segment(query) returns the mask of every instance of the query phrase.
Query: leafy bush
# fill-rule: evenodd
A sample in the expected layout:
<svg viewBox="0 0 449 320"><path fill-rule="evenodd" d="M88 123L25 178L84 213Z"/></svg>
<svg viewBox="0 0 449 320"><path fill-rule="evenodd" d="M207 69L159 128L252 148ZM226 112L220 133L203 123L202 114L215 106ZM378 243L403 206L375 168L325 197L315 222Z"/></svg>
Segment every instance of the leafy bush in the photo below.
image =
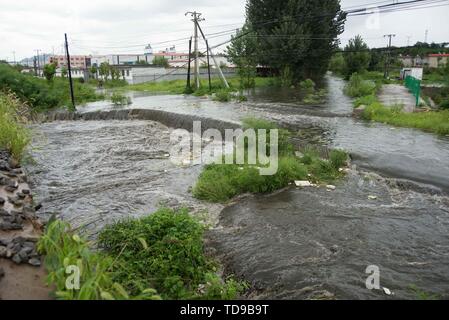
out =
<svg viewBox="0 0 449 320"><path fill-rule="evenodd" d="M21 100L25 101L36 110L43 110L70 105L70 93L67 79L57 78L50 82L43 79L37 78L31 75L22 74L8 65L0 64L0 90L10 90L16 94ZM94 89L90 86L74 81L74 91L77 104L98 100L104 98L102 95L96 94Z"/></svg>
<svg viewBox="0 0 449 320"><path fill-rule="evenodd" d="M69 224L56 220L48 224L44 234L38 242L38 246L39 252L45 256L45 265L48 272L48 284L55 287L56 291L55 294L56 298L67 300L112 300L147 299L154 300L160 298L153 289L145 289L133 296L129 295L120 283L114 281L112 270L116 262L114 258L99 252L94 252L90 249L87 241L79 237L71 228ZM68 289L66 285L67 277L66 271L68 266L76 266L80 272L79 290L75 289Z"/></svg>
<svg viewBox="0 0 449 320"><path fill-rule="evenodd" d="M117 92L114 92L111 96L111 101L114 105L119 106L129 105L133 103L132 102L131 98L121 94Z"/></svg>
<svg viewBox="0 0 449 320"><path fill-rule="evenodd" d="M358 98L354 101L354 106L357 107L361 106L362 105L368 106L376 102L377 100L377 99L375 95L368 95L366 96L365 96Z"/></svg>
<svg viewBox="0 0 449 320"><path fill-rule="evenodd" d="M5 149L11 152L12 155L16 160L20 161L23 155L24 151L30 140L29 130L20 124L20 119L18 115L19 109L21 108L22 104L14 94L0 92L0 149Z"/></svg>
<svg viewBox="0 0 449 320"><path fill-rule="evenodd" d="M228 102L232 99L232 95L229 91L222 89L215 93L214 97L213 98L214 101L224 102Z"/></svg>
<svg viewBox="0 0 449 320"><path fill-rule="evenodd" d="M216 267L212 260L205 256L203 242L204 227L195 219L189 215L187 210L174 211L169 209L161 209L155 213L145 218L138 220L126 220L105 228L99 237L99 245L110 255L116 257L117 266L114 270L114 280L122 284L132 293L136 293L149 286L156 288L163 298L170 299L233 299L243 290L243 286L232 279L222 282L216 273Z"/></svg>
<svg viewBox="0 0 449 320"><path fill-rule="evenodd" d="M300 88L309 91L314 91L316 85L314 81L310 79L306 79L306 80L300 82Z"/></svg>
<svg viewBox="0 0 449 320"><path fill-rule="evenodd" d="M354 73L351 77L348 83L345 88L345 92L348 96L358 98L356 97L361 97L375 94L378 88L378 87L375 82L374 82L370 80L364 80L364 78L360 75L358 73Z"/></svg>

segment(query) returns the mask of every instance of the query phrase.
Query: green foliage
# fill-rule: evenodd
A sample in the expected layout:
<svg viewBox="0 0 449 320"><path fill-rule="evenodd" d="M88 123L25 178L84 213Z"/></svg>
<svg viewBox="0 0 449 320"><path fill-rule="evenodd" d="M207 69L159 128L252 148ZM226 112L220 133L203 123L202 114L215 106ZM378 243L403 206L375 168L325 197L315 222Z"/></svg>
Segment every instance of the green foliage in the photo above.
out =
<svg viewBox="0 0 449 320"><path fill-rule="evenodd" d="M310 79L306 79L306 80L300 82L300 88L307 91L314 91L316 85L314 81Z"/></svg>
<svg viewBox="0 0 449 320"><path fill-rule="evenodd" d="M354 101L354 106L357 107L362 106L360 105L368 106L376 102L377 100L376 96L374 95L368 95L366 96L365 96L358 98Z"/></svg>
<svg viewBox="0 0 449 320"><path fill-rule="evenodd" d="M169 62L165 57L161 56L155 56L153 61L153 65L161 67L168 68L169 66Z"/></svg>
<svg viewBox="0 0 449 320"><path fill-rule="evenodd" d="M187 210L174 211L169 209L161 209L155 213L143 219L122 221L104 229L99 238L99 245L109 254L116 257L117 265L114 269L114 280L120 283L131 292L138 292L149 286L156 288L163 298L168 299L234 299L244 289L242 285L231 279L224 282L216 275L216 267L212 260L205 256L203 241L204 227L195 219L189 215Z"/></svg>
<svg viewBox="0 0 449 320"><path fill-rule="evenodd" d="M20 99L27 102L33 109L38 111L43 110L70 105L70 94L68 82L61 78L56 78L51 82L28 75L22 74L16 70L6 65L0 65L0 90L10 90L16 94ZM89 86L74 81L74 91L77 104L98 100L103 98L103 96L96 94L94 89Z"/></svg>
<svg viewBox="0 0 449 320"><path fill-rule="evenodd" d="M257 56L256 56L258 48L257 39L251 36L252 30L248 25L245 25L238 33L237 35L232 37L231 45L227 47L227 54L231 62L236 65L240 79L240 87L243 89L254 88L255 84L257 61Z"/></svg>
<svg viewBox="0 0 449 320"><path fill-rule="evenodd" d="M279 130L279 153L278 170L273 176L261 176L257 166L245 164L214 164L207 166L201 174L196 184L193 189L193 194L196 198L212 202L225 202L240 194L249 193L267 193L275 191L285 187L295 180L301 180L310 179L316 182L327 182L332 181L341 176L339 169L344 165L347 160L347 154L342 151L335 150L330 153L328 160L321 159L317 153L311 151L305 152L304 156L299 158L294 155L294 148L290 141L290 135L288 131L284 130ZM244 129L263 129L270 130L277 129L276 125L270 122L263 120L251 118L244 121Z"/></svg>
<svg viewBox="0 0 449 320"><path fill-rule="evenodd" d="M341 9L339 0L319 1L289 0L284 1L272 0L248 0L247 5L247 19L248 27L252 29L257 40L257 50L256 54L258 64L271 67L279 72L282 76L283 81L288 86L306 78L321 78L327 70L330 59L334 51L338 46L337 38L344 30L344 23L346 19L346 15ZM273 23L262 23L265 21L273 21ZM315 37L314 41L307 40ZM314 16L320 18L315 20Z"/></svg>
<svg viewBox="0 0 449 320"><path fill-rule="evenodd" d="M16 160L21 161L24 151L30 140L30 134L28 129L20 123L20 119L18 115L19 110L22 106L22 103L18 100L16 96L10 93L4 93L0 92L0 149L4 149L10 151L12 155Z"/></svg>
<svg viewBox="0 0 449 320"><path fill-rule="evenodd" d="M435 294L429 293L419 288L415 285L410 285L409 288L410 291L415 294L417 300L423 301L430 300L439 300L440 297L439 296Z"/></svg>
<svg viewBox="0 0 449 320"><path fill-rule="evenodd" d="M345 92L348 96L357 98L370 95L374 95L378 89L378 85L374 82L370 80L365 80L359 73L354 73L351 77L348 83L345 88Z"/></svg>
<svg viewBox="0 0 449 320"><path fill-rule="evenodd" d="M132 104L132 102L131 98L120 93L116 92L115 92L111 95L111 99L110 97L112 103L117 106L123 106Z"/></svg>
<svg viewBox="0 0 449 320"><path fill-rule="evenodd" d="M66 67L62 67L61 70L61 74L62 78L66 78L68 74L68 69Z"/></svg>
<svg viewBox="0 0 449 320"><path fill-rule="evenodd" d="M329 65L329 70L338 75L344 75L346 68L345 60L342 53L340 52L338 53L336 53L331 59Z"/></svg>
<svg viewBox="0 0 449 320"><path fill-rule="evenodd" d="M57 299L72 300L154 300L160 299L155 290L146 288L135 295L130 295L120 283L114 281L112 271L116 262L114 258L99 252L93 252L89 247L88 242L75 233L68 224L58 220L55 220L48 225L44 234L39 241L38 246L39 252L45 256L45 264L48 274L48 284L56 287L55 295ZM79 268L80 274L80 286L79 290L67 288L66 283L68 275L66 272L68 266L75 266Z"/></svg>
<svg viewBox="0 0 449 320"><path fill-rule="evenodd" d="M377 102L372 104L364 110L362 117L367 120L371 120L402 127L407 127L421 129L425 131L433 132L438 134L445 135L449 135L449 110L414 113L405 113L400 110L400 108L388 108Z"/></svg>
<svg viewBox="0 0 449 320"><path fill-rule="evenodd" d="M225 90L218 90L220 91L216 92L213 98L214 101L224 102L228 102L232 99L232 95L229 91Z"/></svg>
<svg viewBox="0 0 449 320"><path fill-rule="evenodd" d="M99 75L104 79L102 80L106 81L110 75L111 71L111 67L109 63L108 62L104 62L100 64L99 71Z"/></svg>
<svg viewBox="0 0 449 320"><path fill-rule="evenodd" d="M54 63L50 64L46 64L43 69L43 72L44 76L47 80L48 81L52 81L56 73L57 65Z"/></svg>
<svg viewBox="0 0 449 320"><path fill-rule="evenodd" d="M363 40L363 39L359 34L356 37L350 40L348 45L345 48L343 56L344 56L345 64L344 74L348 79L355 73L360 73L367 70L369 66L371 60L371 56L367 44Z"/></svg>

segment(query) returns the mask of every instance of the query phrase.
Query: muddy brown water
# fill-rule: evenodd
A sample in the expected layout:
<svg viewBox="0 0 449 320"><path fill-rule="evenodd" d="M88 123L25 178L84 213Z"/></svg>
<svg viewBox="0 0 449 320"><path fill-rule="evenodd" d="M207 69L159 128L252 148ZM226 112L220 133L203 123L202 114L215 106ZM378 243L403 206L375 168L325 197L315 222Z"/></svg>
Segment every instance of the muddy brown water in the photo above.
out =
<svg viewBox="0 0 449 320"><path fill-rule="evenodd" d="M212 222L220 221L208 235L210 247L221 257L227 270L247 280L257 289L251 294L251 298L305 299L310 298L367 299L417 298L410 286L414 285L425 291L446 298L449 291L449 206L447 195L449 183L449 138L416 131L351 119L352 102L342 92L344 81L328 75L327 80L328 97L326 102L316 106L304 106L291 92L266 90L255 92L247 103L223 103L192 97L131 93L134 104L119 111L108 102L93 103L79 110L89 121L58 121L33 126L36 133L31 152L36 162L27 166L36 196L43 203L42 216L58 214L76 226L83 226L95 234L104 225L123 218L143 216L152 213L160 204L189 207L199 214L206 210L212 213ZM202 167L180 167L161 157L169 148L169 128L152 120L160 121L168 126L188 126L189 122L200 117L206 126L234 126L247 115L270 119L290 128L294 133L295 142L347 149L352 154L354 167L348 177L339 183L336 191L289 188L272 195L244 197L221 212L222 207L203 203L192 198L188 191L197 179ZM365 288L365 270L368 265L378 265L381 272L381 284L396 293L392 297Z"/></svg>

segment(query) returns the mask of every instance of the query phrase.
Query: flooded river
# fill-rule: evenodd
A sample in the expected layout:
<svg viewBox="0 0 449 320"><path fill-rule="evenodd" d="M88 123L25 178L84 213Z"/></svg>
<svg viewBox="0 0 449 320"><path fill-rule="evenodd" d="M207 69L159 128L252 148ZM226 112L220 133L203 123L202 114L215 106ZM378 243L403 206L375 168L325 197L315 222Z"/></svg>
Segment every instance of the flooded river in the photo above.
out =
<svg viewBox="0 0 449 320"><path fill-rule="evenodd" d="M79 110L92 121L58 121L34 126L35 135L32 151L35 163L27 166L36 196L43 204L42 215L58 214L75 225L98 231L103 225L124 217L148 215L161 204L171 206L187 206L200 213L206 209L220 221L208 235L209 246L222 259L227 270L249 281L256 290L251 293L251 298L317 298L356 299L413 298L418 295L411 290L411 285L446 298L449 292L449 201L446 195L449 190L449 139L417 131L351 119L352 103L342 92L343 80L327 76L328 101L318 106L304 106L291 90L255 92L246 103L220 103L202 98L132 93L132 112L119 111L107 102L93 103ZM297 142L346 149L352 154L354 167L333 193L322 189L303 190L292 188L267 196L248 196L225 208L195 201L188 192L202 168L174 166L165 156L169 149L170 126L184 125L200 116L209 127L235 125L245 116L255 116L270 119L288 127L293 131ZM381 274L381 285L393 291L396 295L389 297L379 290L370 291L365 288L365 268L370 265L379 266Z"/></svg>

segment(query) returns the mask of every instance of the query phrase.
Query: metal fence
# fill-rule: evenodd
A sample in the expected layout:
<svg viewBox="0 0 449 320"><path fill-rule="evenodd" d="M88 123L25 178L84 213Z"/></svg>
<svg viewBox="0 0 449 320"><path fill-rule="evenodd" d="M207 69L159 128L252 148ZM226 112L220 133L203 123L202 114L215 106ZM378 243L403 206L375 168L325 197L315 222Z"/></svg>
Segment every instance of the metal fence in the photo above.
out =
<svg viewBox="0 0 449 320"><path fill-rule="evenodd" d="M411 76L407 76L405 80L405 85L414 96L415 96L416 100L416 106L420 106L419 105L421 90L421 81Z"/></svg>

